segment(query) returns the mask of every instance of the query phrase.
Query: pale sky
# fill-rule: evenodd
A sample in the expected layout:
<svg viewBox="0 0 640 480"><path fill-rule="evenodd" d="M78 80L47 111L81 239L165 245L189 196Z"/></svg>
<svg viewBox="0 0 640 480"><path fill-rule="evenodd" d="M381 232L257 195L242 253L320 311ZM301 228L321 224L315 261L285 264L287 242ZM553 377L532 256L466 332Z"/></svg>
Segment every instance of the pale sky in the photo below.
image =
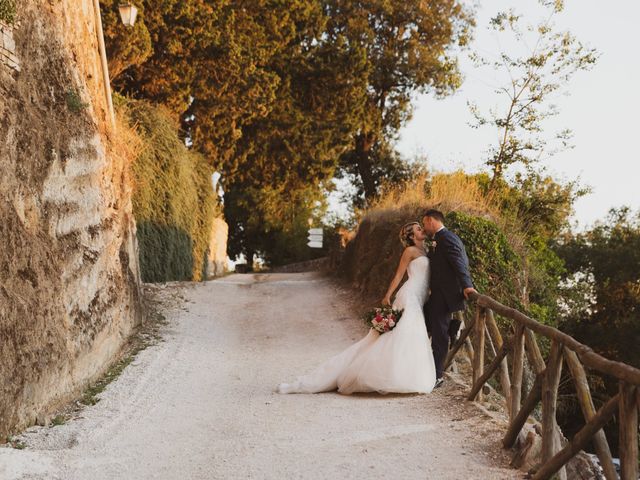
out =
<svg viewBox="0 0 640 480"><path fill-rule="evenodd" d="M564 11L554 20L558 28L570 31L584 43L597 49L601 55L593 70L576 73L565 90L571 95L561 97L556 101L561 113L546 124L550 133L567 127L573 130L575 148L558 154L544 164L552 175L561 180L580 178L582 184L592 187L593 193L577 201L575 219L583 228L604 217L611 207L628 205L636 210L640 208L640 159L639 150L640 130L640 0L630 0L606 2L591 0L566 0ZM464 53L461 58L461 69L465 76L465 83L454 95L440 100L424 94L416 98L413 118L401 132L398 148L405 157L425 154L432 169L448 171L461 167L472 172L482 169L483 154L490 143L495 142L496 133L493 129L475 130L467 125L472 120L466 101L472 100L485 107L500 105L492 87L498 83L494 72L476 70ZM496 34L487 30L488 19L498 11L513 8L534 23L541 19L537 0L482 0L482 5L477 8L477 27L471 48L486 54L495 54L500 50Z"/></svg>

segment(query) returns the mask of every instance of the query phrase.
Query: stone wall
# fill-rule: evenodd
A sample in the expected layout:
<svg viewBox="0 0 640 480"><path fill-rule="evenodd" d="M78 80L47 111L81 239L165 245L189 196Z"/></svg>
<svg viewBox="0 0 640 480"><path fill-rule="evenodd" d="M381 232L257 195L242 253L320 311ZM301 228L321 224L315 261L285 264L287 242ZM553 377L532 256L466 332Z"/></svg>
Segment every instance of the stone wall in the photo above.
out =
<svg viewBox="0 0 640 480"><path fill-rule="evenodd" d="M91 0L26 0L19 2L15 28L2 27L2 48L13 47L12 57L0 67L0 425L0 440L16 429L27 426L79 393L88 383L101 375L118 353L141 316L139 293L139 275L128 163L109 124Z"/></svg>
<svg viewBox="0 0 640 480"><path fill-rule="evenodd" d="M13 38L13 27L0 22L0 66L4 66L12 70L19 71L20 69L19 61L15 53L15 42Z"/></svg>
<svg viewBox="0 0 640 480"><path fill-rule="evenodd" d="M227 246L228 234L228 224L221 218L215 218L213 221L209 246L208 250L207 267L207 273L210 278L216 277L225 273L228 268Z"/></svg>

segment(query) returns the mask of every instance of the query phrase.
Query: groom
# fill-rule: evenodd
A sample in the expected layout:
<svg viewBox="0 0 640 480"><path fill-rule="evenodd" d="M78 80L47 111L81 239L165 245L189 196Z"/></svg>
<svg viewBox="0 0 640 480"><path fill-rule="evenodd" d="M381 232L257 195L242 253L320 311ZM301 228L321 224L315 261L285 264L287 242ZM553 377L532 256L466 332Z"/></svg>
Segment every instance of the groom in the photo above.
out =
<svg viewBox="0 0 640 480"><path fill-rule="evenodd" d="M449 344L449 326L453 313L464 309L464 301L470 293L477 292L473 287L469 271L469 264L464 245L456 234L446 229L444 225L444 214L436 209L431 209L424 212L422 220L424 231L436 241L435 251L430 255L431 275L431 293L425 308L425 317L428 329L432 337L432 346L436 370L436 383L434 388L440 387L443 382L444 366Z"/></svg>

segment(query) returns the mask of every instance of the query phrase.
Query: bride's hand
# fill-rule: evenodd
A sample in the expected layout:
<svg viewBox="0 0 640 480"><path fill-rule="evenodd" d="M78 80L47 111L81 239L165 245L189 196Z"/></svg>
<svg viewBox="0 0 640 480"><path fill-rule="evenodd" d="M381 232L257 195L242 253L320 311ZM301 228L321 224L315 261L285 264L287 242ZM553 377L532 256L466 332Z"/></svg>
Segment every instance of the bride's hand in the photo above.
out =
<svg viewBox="0 0 640 480"><path fill-rule="evenodd" d="M384 297L382 301L382 305L391 305L391 301L389 297Z"/></svg>

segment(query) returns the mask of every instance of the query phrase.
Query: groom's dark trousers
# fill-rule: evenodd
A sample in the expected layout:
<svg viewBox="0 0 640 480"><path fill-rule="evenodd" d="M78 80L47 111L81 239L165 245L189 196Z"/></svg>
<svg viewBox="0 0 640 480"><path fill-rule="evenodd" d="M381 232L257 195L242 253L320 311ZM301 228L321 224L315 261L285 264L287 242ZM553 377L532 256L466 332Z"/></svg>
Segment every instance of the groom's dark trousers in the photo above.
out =
<svg viewBox="0 0 640 480"><path fill-rule="evenodd" d="M452 315L442 293L437 290L433 290L425 309L427 326L428 331L431 335L431 343L433 352L437 378L443 378L443 372L444 362L448 353L449 339L449 335L448 330Z"/></svg>
<svg viewBox="0 0 640 480"><path fill-rule="evenodd" d="M453 313L464 309L464 300L463 289L473 286L469 272L469 263L463 243L458 236L445 228L436 233L435 237L436 245L434 252L430 255L431 279L431 294L425 308L425 320L427 324L427 328L431 335L431 339L437 378L442 378L444 371L444 363L448 351L449 341L449 326Z"/></svg>

